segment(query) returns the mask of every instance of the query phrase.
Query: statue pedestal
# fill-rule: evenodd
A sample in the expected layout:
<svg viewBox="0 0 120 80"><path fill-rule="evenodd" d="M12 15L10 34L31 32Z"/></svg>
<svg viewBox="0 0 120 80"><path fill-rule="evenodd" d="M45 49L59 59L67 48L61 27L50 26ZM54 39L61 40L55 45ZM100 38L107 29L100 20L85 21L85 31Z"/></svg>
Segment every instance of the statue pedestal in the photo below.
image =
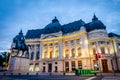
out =
<svg viewBox="0 0 120 80"><path fill-rule="evenodd" d="M11 56L9 68L10 71L15 72L28 72L29 70L29 59L17 56Z"/></svg>

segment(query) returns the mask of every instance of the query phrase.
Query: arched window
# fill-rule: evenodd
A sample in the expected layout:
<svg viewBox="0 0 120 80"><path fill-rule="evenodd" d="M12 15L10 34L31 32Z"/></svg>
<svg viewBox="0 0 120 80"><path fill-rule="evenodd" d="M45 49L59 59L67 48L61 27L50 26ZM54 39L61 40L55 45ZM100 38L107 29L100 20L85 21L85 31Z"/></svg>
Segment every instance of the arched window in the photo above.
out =
<svg viewBox="0 0 120 80"><path fill-rule="evenodd" d="M78 57L82 56L81 55L81 48L79 46L78 51Z"/></svg>
<svg viewBox="0 0 120 80"><path fill-rule="evenodd" d="M71 51L71 57L75 57L75 50L74 47Z"/></svg>
<svg viewBox="0 0 120 80"><path fill-rule="evenodd" d="M58 58L58 50L56 50L55 54L55 58Z"/></svg>
<svg viewBox="0 0 120 80"><path fill-rule="evenodd" d="M31 55L31 60L33 60L34 56L34 52L32 52Z"/></svg>
<svg viewBox="0 0 120 80"><path fill-rule="evenodd" d="M68 50L65 50L65 58L68 58L69 57Z"/></svg>
<svg viewBox="0 0 120 80"><path fill-rule="evenodd" d="M52 58L53 51L50 51L50 58Z"/></svg>
<svg viewBox="0 0 120 80"><path fill-rule="evenodd" d="M38 51L36 55L36 60L38 60L40 55L40 53Z"/></svg>

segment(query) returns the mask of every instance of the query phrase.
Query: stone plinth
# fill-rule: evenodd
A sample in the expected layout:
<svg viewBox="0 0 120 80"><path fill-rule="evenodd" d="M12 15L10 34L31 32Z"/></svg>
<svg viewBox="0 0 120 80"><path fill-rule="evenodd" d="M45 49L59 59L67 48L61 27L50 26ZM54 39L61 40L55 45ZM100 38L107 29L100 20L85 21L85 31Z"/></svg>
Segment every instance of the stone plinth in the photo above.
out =
<svg viewBox="0 0 120 80"><path fill-rule="evenodd" d="M29 70L29 59L21 57L16 56L12 56L10 60L9 70L13 72L17 72L15 71L20 72L28 72Z"/></svg>

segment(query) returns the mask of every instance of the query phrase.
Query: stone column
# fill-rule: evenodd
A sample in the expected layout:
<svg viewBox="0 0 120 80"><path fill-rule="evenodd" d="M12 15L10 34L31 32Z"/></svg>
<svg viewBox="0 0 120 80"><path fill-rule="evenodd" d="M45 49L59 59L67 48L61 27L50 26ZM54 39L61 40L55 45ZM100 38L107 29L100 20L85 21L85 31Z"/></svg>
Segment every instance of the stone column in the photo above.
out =
<svg viewBox="0 0 120 80"><path fill-rule="evenodd" d="M75 64L76 69L78 69L78 59L77 61L76 59Z"/></svg>
<svg viewBox="0 0 120 80"><path fill-rule="evenodd" d="M70 59L72 55L71 52L71 46L70 48L71 44L69 40L68 42L69 50L69 57Z"/></svg>
<svg viewBox="0 0 120 80"><path fill-rule="evenodd" d="M31 46L28 46L29 50L28 53L29 51L29 59L31 59Z"/></svg>
<svg viewBox="0 0 120 80"><path fill-rule="evenodd" d="M34 62L36 59L36 52L37 48L35 43L34 48Z"/></svg>
<svg viewBox="0 0 120 80"><path fill-rule="evenodd" d="M59 58L62 58L63 51L62 44L62 40L59 40Z"/></svg>
<svg viewBox="0 0 120 80"><path fill-rule="evenodd" d="M48 42L47 45L47 56L44 57L46 58L50 58L50 54L48 53L50 53L49 48L50 48Z"/></svg>
<svg viewBox="0 0 120 80"><path fill-rule="evenodd" d="M75 57L78 57L77 45L76 40L74 40L75 46Z"/></svg>
<svg viewBox="0 0 120 80"><path fill-rule="evenodd" d="M55 53L56 55L55 49L56 51L54 41L53 43L53 58L56 58Z"/></svg>
<svg viewBox="0 0 120 80"><path fill-rule="evenodd" d="M71 61L69 61L69 72L73 71L72 70Z"/></svg>
<svg viewBox="0 0 120 80"><path fill-rule="evenodd" d="M40 43L40 53L39 51L40 55L39 61L40 59L41 61L43 53L42 50L43 46L41 41Z"/></svg>

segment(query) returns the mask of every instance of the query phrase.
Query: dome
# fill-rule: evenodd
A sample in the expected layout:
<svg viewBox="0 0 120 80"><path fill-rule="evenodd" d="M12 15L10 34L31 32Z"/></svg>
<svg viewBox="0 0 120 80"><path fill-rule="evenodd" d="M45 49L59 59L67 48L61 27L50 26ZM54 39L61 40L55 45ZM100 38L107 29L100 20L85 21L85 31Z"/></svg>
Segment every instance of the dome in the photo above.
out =
<svg viewBox="0 0 120 80"><path fill-rule="evenodd" d="M58 32L61 30L61 25L56 17L51 21L53 22L49 24L43 29L45 30L45 34L53 33Z"/></svg>
<svg viewBox="0 0 120 80"><path fill-rule="evenodd" d="M102 29L106 29L106 26L99 20L98 19L95 15L95 13L92 20L92 22L88 23L86 26L86 30L89 32L95 30Z"/></svg>

